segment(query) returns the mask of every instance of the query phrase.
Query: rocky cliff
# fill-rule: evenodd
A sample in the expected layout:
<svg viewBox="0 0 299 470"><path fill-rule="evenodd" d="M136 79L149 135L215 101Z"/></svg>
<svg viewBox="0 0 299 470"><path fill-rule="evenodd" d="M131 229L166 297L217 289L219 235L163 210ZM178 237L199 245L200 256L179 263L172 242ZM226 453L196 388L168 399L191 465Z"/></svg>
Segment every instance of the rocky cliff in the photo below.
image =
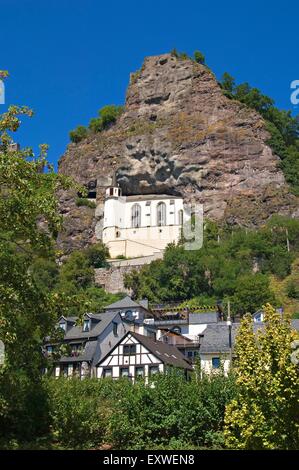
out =
<svg viewBox="0 0 299 470"><path fill-rule="evenodd" d="M79 144L70 144L59 163L59 172L69 175L84 185L97 180L97 210L86 207L76 207L74 193L61 193L61 209L65 219L65 231L60 236L60 242L65 249L84 246L100 237L101 205L104 189L111 181L112 175L116 172L117 180L125 194L152 193L165 193L183 196L187 201L192 199L203 204L206 216L215 220L225 220L233 224L258 225L275 212L294 215L298 209L297 201L289 192L279 165L279 159L271 150L267 143L269 136L263 120L259 114L236 101L227 99L213 74L207 67L186 59L181 59L167 54L146 58L140 70L131 75L124 111L115 124L103 132L90 135Z"/></svg>

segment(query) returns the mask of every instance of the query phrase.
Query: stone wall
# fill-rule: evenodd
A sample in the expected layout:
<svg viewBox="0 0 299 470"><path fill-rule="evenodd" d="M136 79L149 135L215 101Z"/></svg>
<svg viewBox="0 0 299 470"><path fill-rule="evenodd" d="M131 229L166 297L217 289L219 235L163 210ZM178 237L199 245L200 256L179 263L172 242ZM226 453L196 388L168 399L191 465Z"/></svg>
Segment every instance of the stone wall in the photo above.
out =
<svg viewBox="0 0 299 470"><path fill-rule="evenodd" d="M96 284L104 288L107 292L112 293L116 293L125 292L129 294L131 293L129 289L125 289L124 284L124 275L129 272L133 270L140 270L144 264L148 264L154 260L159 259L163 257L163 253L156 253L156 254L149 256L142 257L133 259L123 260L118 260L108 261L109 265L109 268L101 268L95 269L95 280Z"/></svg>

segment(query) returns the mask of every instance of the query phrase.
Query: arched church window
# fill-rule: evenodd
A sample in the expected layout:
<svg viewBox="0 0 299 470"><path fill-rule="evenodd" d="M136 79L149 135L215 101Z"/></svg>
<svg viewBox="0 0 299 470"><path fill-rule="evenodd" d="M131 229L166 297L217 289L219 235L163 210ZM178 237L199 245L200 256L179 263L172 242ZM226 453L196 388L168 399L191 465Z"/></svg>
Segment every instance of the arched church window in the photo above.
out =
<svg viewBox="0 0 299 470"><path fill-rule="evenodd" d="M137 228L141 226L141 208L139 204L135 204L132 206L131 213L131 224L133 228Z"/></svg>
<svg viewBox="0 0 299 470"><path fill-rule="evenodd" d="M179 225L183 225L183 211L182 209L178 211L178 223Z"/></svg>
<svg viewBox="0 0 299 470"><path fill-rule="evenodd" d="M157 206L157 224L158 226L162 226L166 225L166 205L164 202L160 202Z"/></svg>

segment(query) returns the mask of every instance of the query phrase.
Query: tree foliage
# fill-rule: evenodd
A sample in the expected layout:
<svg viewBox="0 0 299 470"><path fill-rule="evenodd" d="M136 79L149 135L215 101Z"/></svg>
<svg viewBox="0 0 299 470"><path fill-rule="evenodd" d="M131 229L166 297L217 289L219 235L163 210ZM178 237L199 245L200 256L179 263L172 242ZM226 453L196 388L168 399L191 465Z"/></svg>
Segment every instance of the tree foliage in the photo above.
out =
<svg viewBox="0 0 299 470"><path fill-rule="evenodd" d="M24 435L42 427L42 420L37 419L37 413L43 414L40 408L31 406L37 396L44 395L40 386L40 372L44 362L41 346L45 336L51 332L55 322L55 299L48 291L41 289L33 274L32 268L33 260L50 257L53 252L53 242L61 225L61 219L58 213L58 201L55 194L58 189L70 187L71 183L68 179L60 175L56 175L46 161L46 145L41 146L41 154L35 158L31 149L20 149L12 142L11 133L17 131L24 115L32 116L32 111L25 107L10 106L7 112L0 115L0 268L0 337L5 344L5 364L0 369L0 428L8 434L22 431ZM47 166L48 172L42 171Z"/></svg>
<svg viewBox="0 0 299 470"><path fill-rule="evenodd" d="M126 379L114 381L110 379L88 379L84 380L50 379L45 381L50 395L50 413L52 424L52 438L57 439L66 446L79 448L94 447L98 448L101 444L108 443L115 449L181 448L220 448L224 446L223 431L225 407L235 395L234 376L225 377L221 373L211 377L205 376L199 381L194 379L189 383L179 371L173 370L164 375L158 375L151 379L152 383L148 386L142 378L135 384Z"/></svg>
<svg viewBox="0 0 299 470"><path fill-rule="evenodd" d="M209 222L205 225L203 246L200 250L186 251L182 245L169 245L165 252L163 260L157 260L145 266L139 271L131 271L125 278L125 286L132 289L133 295L137 298L146 297L153 302L182 301L187 303L194 298L203 298L208 305L208 298L214 306L215 299L225 299L230 296L235 313L248 311L253 312L269 301L275 302L269 283L269 275L273 274L279 278L284 278L290 274L292 261L299 255L299 222L294 219L275 216L268 221L267 225L258 230L234 229ZM287 236L290 244L290 252L287 248ZM255 275L253 269L258 270Z"/></svg>
<svg viewBox="0 0 299 470"><path fill-rule="evenodd" d="M197 50L194 53L194 58L195 62L199 63L200 64L205 64L205 58L204 54Z"/></svg>
<svg viewBox="0 0 299 470"><path fill-rule="evenodd" d="M274 100L267 96L261 93L259 89L252 87L246 82L238 85L236 85L234 78L226 72L223 75L220 83L226 96L239 101L247 106L256 110L262 115L266 122L266 128L270 134L268 143L272 149L281 159L281 167L285 175L287 181L295 194L299 195L299 120L291 116L291 111L279 110L274 104Z"/></svg>
<svg viewBox="0 0 299 470"><path fill-rule="evenodd" d="M101 132L106 129L112 124L116 121L123 111L123 106L115 105L107 105L99 110L97 117L91 118L88 127L80 125L71 131L69 134L71 142L78 143L87 137L91 133L97 133Z"/></svg>
<svg viewBox="0 0 299 470"><path fill-rule="evenodd" d="M80 125L69 133L70 138L71 142L76 143L77 143L86 138L88 134L88 129L84 126Z"/></svg>
<svg viewBox="0 0 299 470"><path fill-rule="evenodd" d="M235 349L236 357L236 365L235 369L237 389L237 395L227 407L225 415L225 430L226 446L235 449L298 449L299 443L299 415L298 411L299 397L299 381L298 366L291 361L292 343L298 333L291 329L289 319L281 317L268 303L265 310L265 327L255 332L252 317L246 315L243 320L237 336Z"/></svg>

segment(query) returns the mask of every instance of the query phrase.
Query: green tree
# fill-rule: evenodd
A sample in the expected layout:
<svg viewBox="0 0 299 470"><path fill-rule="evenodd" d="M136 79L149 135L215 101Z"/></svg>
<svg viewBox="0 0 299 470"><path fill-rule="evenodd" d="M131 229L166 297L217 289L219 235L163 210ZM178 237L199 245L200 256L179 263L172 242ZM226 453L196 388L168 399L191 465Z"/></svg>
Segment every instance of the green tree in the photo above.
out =
<svg viewBox="0 0 299 470"><path fill-rule="evenodd" d="M84 126L79 126L73 130L69 132L70 139L73 143L77 143L86 138L88 134L88 129Z"/></svg>
<svg viewBox="0 0 299 470"><path fill-rule="evenodd" d="M86 249L86 253L88 260L90 264L93 268L99 268L104 267L107 265L106 260L109 256L109 251L106 246L102 243L98 243L92 245Z"/></svg>
<svg viewBox="0 0 299 470"><path fill-rule="evenodd" d="M267 276L260 273L255 274L247 274L238 278L236 283L236 287L235 292L233 299L234 308L237 312L246 313L248 312L253 313L262 307L263 304L274 300L274 295L271 291L269 287L269 280Z"/></svg>
<svg viewBox="0 0 299 470"><path fill-rule="evenodd" d="M203 64L204 66L205 62L205 58L204 54L197 50L194 53L194 58L195 62L200 63L198 64Z"/></svg>
<svg viewBox="0 0 299 470"><path fill-rule="evenodd" d="M21 434L25 437L44 430L47 425L45 396L40 380L40 373L44 363L44 357L42 353L42 341L53 329L56 318L56 309L55 298L37 283L33 274L32 266L35 259L41 257L47 258L53 256L53 241L61 225L61 219L58 213L58 201L56 195L58 189L70 187L71 183L65 177L55 174L46 161L46 146L41 146L41 155L35 158L31 149L20 149L12 143L11 133L18 130L23 115L32 115L32 111L25 107L10 106L8 110L0 116L0 270L0 337L5 344L5 364L0 369L0 432L5 432L6 436ZM47 174L40 170L48 165Z"/></svg>
<svg viewBox="0 0 299 470"><path fill-rule="evenodd" d="M93 132L95 133L100 132L103 130L103 123L101 118L99 117L95 117L97 118L92 118L89 123L89 129Z"/></svg>
<svg viewBox="0 0 299 470"><path fill-rule="evenodd" d="M235 80L229 73L225 72L222 77L221 82L220 82L223 89L228 92L233 93L233 92L235 88Z"/></svg>
<svg viewBox="0 0 299 470"><path fill-rule="evenodd" d="M123 106L115 105L105 105L99 112L100 118L102 119L103 127L105 128L110 125L110 124L115 122L118 117L123 111Z"/></svg>
<svg viewBox="0 0 299 470"><path fill-rule="evenodd" d="M299 416L298 412L299 390L299 381L298 366L291 362L292 343L297 333L291 329L290 322L287 318L282 318L268 303L265 309L265 327L254 332L252 316L248 315L243 318L236 340L235 352L237 357L235 370L237 387L237 395L226 408L225 417L225 437L227 447L235 449L298 449L299 443Z"/></svg>

